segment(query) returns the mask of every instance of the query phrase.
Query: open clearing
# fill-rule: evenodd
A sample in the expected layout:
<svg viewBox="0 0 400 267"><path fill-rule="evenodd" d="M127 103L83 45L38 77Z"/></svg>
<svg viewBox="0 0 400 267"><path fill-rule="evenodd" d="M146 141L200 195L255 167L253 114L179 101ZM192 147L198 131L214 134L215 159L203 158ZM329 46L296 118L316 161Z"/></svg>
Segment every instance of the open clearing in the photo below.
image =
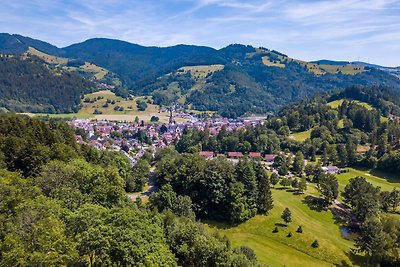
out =
<svg viewBox="0 0 400 267"><path fill-rule="evenodd" d="M133 122L137 116L141 120L145 122L150 122L151 117L155 116L159 117L159 123L169 123L169 112L160 112L159 106L151 104L147 104L148 106L145 111L139 111L136 106L136 100L141 99L144 101L151 100L150 97L134 97L130 100L123 99L122 97L117 96L112 92L108 90L103 90L95 93L87 94L85 96L81 103L83 107L78 113L62 114L34 114L30 113L27 115L36 116L48 116L54 118L69 118L92 119L116 121L126 121ZM88 98L91 99L99 99L92 103L87 103L83 101ZM185 121L185 119L174 117L174 120L178 123ZM109 104L108 107L104 107L107 101L108 100L115 101L115 104ZM123 111L114 110L115 106L123 107ZM95 110L102 112L102 114L93 114Z"/></svg>
<svg viewBox="0 0 400 267"><path fill-rule="evenodd" d="M279 62L281 61L271 61L269 57L267 56L263 56L262 59L263 64L270 67L274 67L285 68L286 66L285 64L281 63Z"/></svg>
<svg viewBox="0 0 400 267"><path fill-rule="evenodd" d="M310 138L312 130L313 129L310 129L306 131L293 133L289 135L289 138L293 139L297 141L303 141L307 139L308 138Z"/></svg>
<svg viewBox="0 0 400 267"><path fill-rule="evenodd" d="M49 55L38 50L32 47L29 47L27 53L30 54L34 55L42 59L46 62L50 64L67 64L69 60L67 58L63 58L50 55Z"/></svg>
<svg viewBox="0 0 400 267"><path fill-rule="evenodd" d="M328 106L335 109L339 108L339 107L344 101L344 99L340 99L338 100L332 101L327 103ZM357 103L359 105L364 107L369 110L373 110L374 108L374 107L367 103L356 100L349 100L349 101Z"/></svg>
<svg viewBox="0 0 400 267"><path fill-rule="evenodd" d="M191 72L192 78L202 79L206 78L206 76L217 71L224 69L224 65L219 64L215 64L213 65L209 65L189 66L185 66L180 68L179 70L183 71L185 73Z"/></svg>

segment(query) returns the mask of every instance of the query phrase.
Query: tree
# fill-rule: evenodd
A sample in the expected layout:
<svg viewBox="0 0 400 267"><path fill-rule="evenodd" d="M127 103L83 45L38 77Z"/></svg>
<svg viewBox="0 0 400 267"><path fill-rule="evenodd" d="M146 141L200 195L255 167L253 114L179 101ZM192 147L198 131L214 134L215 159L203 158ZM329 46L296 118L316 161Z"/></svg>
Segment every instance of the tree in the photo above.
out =
<svg viewBox="0 0 400 267"><path fill-rule="evenodd" d="M274 186L279 183L279 175L277 173L273 172L270 177L271 183L273 186Z"/></svg>
<svg viewBox="0 0 400 267"><path fill-rule="evenodd" d="M298 174L301 175L302 175L304 168L304 156L302 152L300 151L298 151L295 156L293 164L293 171Z"/></svg>
<svg viewBox="0 0 400 267"><path fill-rule="evenodd" d="M318 248L319 246L318 240L314 240L312 244L310 245L314 248Z"/></svg>
<svg viewBox="0 0 400 267"><path fill-rule="evenodd" d="M305 177L302 177L300 180L299 185L298 183L298 188L300 193L304 193L305 190L307 190L307 182Z"/></svg>
<svg viewBox="0 0 400 267"><path fill-rule="evenodd" d="M17 207L15 216L12 221L13 225L4 237L1 253L0 266L65 266L78 256L73 240L69 238L66 232L65 224L62 220L62 213L67 212L60 207L56 201L43 196L39 196L33 199L29 199L23 202Z"/></svg>
<svg viewBox="0 0 400 267"><path fill-rule="evenodd" d="M141 111L145 111L147 108L147 103L144 101L139 99L139 100L136 101L137 107L138 110Z"/></svg>
<svg viewBox="0 0 400 267"><path fill-rule="evenodd" d="M392 209L393 212L397 211L396 210L400 205L400 190L393 189L390 193L390 202Z"/></svg>
<svg viewBox="0 0 400 267"><path fill-rule="evenodd" d="M324 199L325 205L327 205L332 202L332 201L338 197L339 189L339 185L337 180L335 176L331 174L321 174L319 177L318 188L319 192L323 195Z"/></svg>
<svg viewBox="0 0 400 267"><path fill-rule="evenodd" d="M380 200L380 189L376 188L363 177L357 177L355 178L351 178L349 184L345 188L343 195L345 202L351 206L354 213L361 222L364 222L367 217L374 217L379 214L380 208L381 207Z"/></svg>
<svg viewBox="0 0 400 267"><path fill-rule="evenodd" d="M285 209L282 214L281 217L285 222L287 224L291 222L292 220L292 216L291 212L289 208L285 208Z"/></svg>
<svg viewBox="0 0 400 267"><path fill-rule="evenodd" d="M260 163L255 163L254 168L255 169L258 188L257 207L259 213L264 214L268 213L271 210L273 206L273 202L269 179L267 174Z"/></svg>
<svg viewBox="0 0 400 267"><path fill-rule="evenodd" d="M284 176L281 180L280 184L285 188L286 188L291 185L291 180L289 178L285 177Z"/></svg>
<svg viewBox="0 0 400 267"><path fill-rule="evenodd" d="M369 260L375 261L377 255L382 255L384 248L384 238L382 225L380 221L377 217L371 217L366 219L366 221L362 224L359 238L356 240L355 245L358 249L359 252L365 252L370 258Z"/></svg>

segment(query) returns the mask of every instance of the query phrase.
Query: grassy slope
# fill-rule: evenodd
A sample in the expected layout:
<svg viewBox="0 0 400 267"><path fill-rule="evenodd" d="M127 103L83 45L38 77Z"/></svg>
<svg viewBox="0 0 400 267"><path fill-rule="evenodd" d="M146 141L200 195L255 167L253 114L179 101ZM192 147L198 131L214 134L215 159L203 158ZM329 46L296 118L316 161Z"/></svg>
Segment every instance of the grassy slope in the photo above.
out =
<svg viewBox="0 0 400 267"><path fill-rule="evenodd" d="M262 61L264 65L271 67L275 67L284 68L287 66L285 64L278 62L276 62L276 63L270 60L268 56L264 56L263 58L262 56Z"/></svg>
<svg viewBox="0 0 400 267"><path fill-rule="evenodd" d="M109 90L105 90L98 92L94 93L85 95L85 98L93 98L101 96L105 98L98 100L94 103L86 103L82 102L83 107L78 113L64 114L50 114L49 117L64 118L68 118L97 119L103 120L122 121L134 121L135 117L138 116L140 120L144 120L146 122L150 121L151 116L155 116L159 117L161 123L167 123L169 120L169 112L163 112L159 113L157 105L148 104L148 108L144 111L138 111L136 107L136 100L143 97L136 97L132 100L125 100L122 98L117 96ZM108 99L117 101L115 105L110 104L108 108L102 108L103 105ZM124 107L124 111L115 111L114 108L116 105ZM96 108L104 113L99 115L94 115L93 113ZM173 118L178 122L184 121L183 119L179 118ZM42 116L48 114L31 114L34 115ZM132 110L127 108L132 105Z"/></svg>
<svg viewBox="0 0 400 267"><path fill-rule="evenodd" d="M352 242L341 237L339 225L335 223L333 216L330 211L321 211L311 210L303 201L306 195L294 195L293 193L278 189L273 189L274 208L269 216L258 216L236 227L225 227L221 225L210 223L205 226L212 231L218 231L220 234L227 235L231 241L233 246L245 245L251 247L256 253L259 260L272 266L332 266L335 264L346 266L344 262L350 265L360 265L356 257L353 263L349 256L350 249L353 248ZM337 176L339 183L340 191L343 191L350 178L358 176L363 176L375 186L379 186L384 190L390 191L395 187L400 188L400 175L389 174L370 170L349 168L349 172ZM276 223L282 223L280 216L286 206L292 211L293 221L288 227L279 227L279 233L272 233ZM315 195L319 195L313 184L309 184L306 194ZM310 245L316 238L321 246L317 249L313 249ZM297 226L302 224L303 234L296 233ZM291 238L286 237L289 231L293 233Z"/></svg>
<svg viewBox="0 0 400 267"><path fill-rule="evenodd" d="M349 172L343 173L337 176L339 183L340 191L344 190L345 185L347 185L349 180L352 178L359 176L366 178L367 180L375 186L380 186L382 191L391 191L395 187L400 189L400 174L390 174L379 171L359 168L357 169L352 168L348 168Z"/></svg>
<svg viewBox="0 0 400 267"><path fill-rule="evenodd" d="M336 109L343 103L344 99L340 99L338 100L332 101L326 104L329 106ZM356 100L350 100L352 101L357 103L357 104L362 106L368 109L368 110L372 110L375 109L374 107L367 103ZM382 121L380 122L387 122L389 119L387 117L381 116L380 120Z"/></svg>
<svg viewBox="0 0 400 267"><path fill-rule="evenodd" d="M80 70L91 74L97 80L102 80L108 74L108 70L88 62L84 62L86 63L78 68L74 67L70 67L64 66L64 69L71 71L75 71ZM42 59L46 62L50 64L66 65L69 61L69 59L67 58L58 57L46 54L34 48L30 47L29 46L28 53L36 56Z"/></svg>
<svg viewBox="0 0 400 267"><path fill-rule="evenodd" d="M297 141L303 141L307 139L308 138L310 138L312 129L309 130L301 132L293 133L292 133L289 137Z"/></svg>
<svg viewBox="0 0 400 267"><path fill-rule="evenodd" d="M352 242L344 239L340 236L339 226L335 224L335 221L330 211L323 211L319 212L311 209L302 202L306 195L295 195L284 190L273 189L274 207L269 216L258 216L236 227L223 229L209 224L209 229L217 229L220 233L230 238L233 246L245 245L251 247L256 253L259 260L272 266L330 266L341 263L343 261L351 265L351 261L346 253L352 248ZM276 223L281 224L283 223L280 216L285 207L289 207L292 213L292 223L287 227L279 226L279 233L272 233ZM317 238L320 246L316 249L311 247L312 242ZM302 234L296 233L296 230L300 224L304 230ZM309 188L308 193L317 194L314 188ZM288 232L292 232L292 237L287 237Z"/></svg>

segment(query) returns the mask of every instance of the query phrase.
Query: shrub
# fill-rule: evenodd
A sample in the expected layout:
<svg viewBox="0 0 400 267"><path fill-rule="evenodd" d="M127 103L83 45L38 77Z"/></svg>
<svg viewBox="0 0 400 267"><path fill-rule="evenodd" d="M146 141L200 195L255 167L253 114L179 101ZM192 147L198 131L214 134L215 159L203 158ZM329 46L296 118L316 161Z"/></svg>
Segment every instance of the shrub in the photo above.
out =
<svg viewBox="0 0 400 267"><path fill-rule="evenodd" d="M311 246L315 248L318 248L319 246L319 244L317 240L315 240L312 244Z"/></svg>
<svg viewBox="0 0 400 267"><path fill-rule="evenodd" d="M302 226L299 226L296 231L298 233L303 233Z"/></svg>

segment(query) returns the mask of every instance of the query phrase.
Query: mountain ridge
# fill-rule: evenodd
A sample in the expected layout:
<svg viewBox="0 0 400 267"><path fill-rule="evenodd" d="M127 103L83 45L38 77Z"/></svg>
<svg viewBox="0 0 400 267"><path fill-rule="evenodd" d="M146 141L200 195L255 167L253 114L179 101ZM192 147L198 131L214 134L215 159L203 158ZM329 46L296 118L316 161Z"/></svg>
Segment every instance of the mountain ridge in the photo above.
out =
<svg viewBox="0 0 400 267"><path fill-rule="evenodd" d="M292 102L309 97L318 92L342 88L352 85L384 85L400 91L400 70L393 68L375 67L368 64L343 61L321 60L314 63L292 58L280 52L262 47L257 48L249 45L232 44L218 50L210 47L190 45L178 45L169 47L143 46L120 40L103 38L94 38L62 48L57 47L45 42L18 35L2 34L0 38L0 52L13 51L17 53L28 47L32 47L50 55L61 56L78 63L89 62L107 70L118 79L119 91L136 95L151 95L156 103L164 105L173 105L178 104L191 109L216 111L222 115L232 117L247 114L264 114L278 109ZM216 65L224 65L219 70L207 72L204 77L197 75L208 68L212 69ZM115 78L105 80L106 84Z"/></svg>

